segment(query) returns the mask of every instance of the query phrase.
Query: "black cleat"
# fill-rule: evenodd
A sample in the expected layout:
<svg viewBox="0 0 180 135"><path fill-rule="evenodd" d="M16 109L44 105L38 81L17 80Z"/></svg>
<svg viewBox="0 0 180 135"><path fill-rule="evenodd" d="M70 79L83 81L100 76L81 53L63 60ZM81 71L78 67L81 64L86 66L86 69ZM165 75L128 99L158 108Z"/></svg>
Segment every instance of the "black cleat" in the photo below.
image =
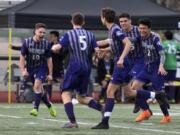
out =
<svg viewBox="0 0 180 135"><path fill-rule="evenodd" d="M138 113L140 111L140 107L135 103L133 111L133 113Z"/></svg>
<svg viewBox="0 0 180 135"><path fill-rule="evenodd" d="M161 105L165 104L166 105L168 109L170 109L170 105L169 104L165 93L163 92L156 92L155 95L155 97L158 103Z"/></svg>
<svg viewBox="0 0 180 135"><path fill-rule="evenodd" d="M97 125L91 128L92 129L109 129L109 124L106 124L102 122Z"/></svg>

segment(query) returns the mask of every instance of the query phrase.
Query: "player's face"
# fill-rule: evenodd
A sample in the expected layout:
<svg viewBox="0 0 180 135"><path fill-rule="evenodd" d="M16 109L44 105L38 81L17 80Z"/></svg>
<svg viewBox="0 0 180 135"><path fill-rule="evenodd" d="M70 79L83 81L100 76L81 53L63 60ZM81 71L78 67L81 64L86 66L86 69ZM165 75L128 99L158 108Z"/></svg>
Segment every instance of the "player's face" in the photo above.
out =
<svg viewBox="0 0 180 135"><path fill-rule="evenodd" d="M50 34L49 36L49 40L52 42L57 42L57 38L54 34Z"/></svg>
<svg viewBox="0 0 180 135"><path fill-rule="evenodd" d="M46 29L44 28L38 28L40 29L36 29L35 32L35 36L39 39L45 38L44 37L46 33Z"/></svg>
<svg viewBox="0 0 180 135"><path fill-rule="evenodd" d="M151 30L152 29L148 28L148 26L141 24L139 26L139 30L141 37L147 37L150 33Z"/></svg>
<svg viewBox="0 0 180 135"><path fill-rule="evenodd" d="M131 20L125 17L123 17L119 19L119 22L122 29L126 31L127 30L131 28Z"/></svg>

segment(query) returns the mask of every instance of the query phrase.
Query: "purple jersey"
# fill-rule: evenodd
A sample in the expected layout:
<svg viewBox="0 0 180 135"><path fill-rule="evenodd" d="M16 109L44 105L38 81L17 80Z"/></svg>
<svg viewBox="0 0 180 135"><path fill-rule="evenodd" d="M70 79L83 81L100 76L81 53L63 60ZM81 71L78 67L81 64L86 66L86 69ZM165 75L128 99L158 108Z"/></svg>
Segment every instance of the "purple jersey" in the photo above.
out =
<svg viewBox="0 0 180 135"><path fill-rule="evenodd" d="M113 25L109 31L109 37L107 37L111 40L111 44L110 44L115 60L117 60L122 53L124 48L124 46L122 42L126 36L123 34L120 28L117 24L113 24Z"/></svg>
<svg viewBox="0 0 180 135"><path fill-rule="evenodd" d="M149 37L147 38L142 38L141 36L141 40L144 54L145 61L145 65L154 64L152 63L157 63L159 66L160 58L159 51L163 50L163 49L160 39L157 35L157 34L151 32Z"/></svg>
<svg viewBox="0 0 180 135"><path fill-rule="evenodd" d="M126 36L123 34L120 28L117 24L113 24L113 25L109 31L109 38L111 42L110 47L111 45L111 49L114 56L114 60L115 64L111 80L111 83L115 84L119 84L128 83L130 79L128 74L130 70L129 62L128 62L127 58L125 58L124 63L124 68L119 68L116 63L123 51L124 47L124 45L122 41L124 40Z"/></svg>
<svg viewBox="0 0 180 135"><path fill-rule="evenodd" d="M92 54L94 50L97 46L95 36L91 32L84 30L86 29L81 28L77 28L72 30L71 30L64 34L64 35L60 40L60 44L64 47L68 47L70 55L69 65L74 66L78 66L83 68L84 69L90 70L91 69L92 59Z"/></svg>
<svg viewBox="0 0 180 135"><path fill-rule="evenodd" d="M134 62L138 59L143 57L143 53L142 48L140 41L137 37L141 36L140 35L139 31L137 26L132 26L131 31L127 32L123 31L124 34L128 37L132 44L131 49L128 55L129 60L133 63Z"/></svg>
<svg viewBox="0 0 180 135"><path fill-rule="evenodd" d="M24 57L25 55L26 61L26 65L27 69L32 69L42 67L47 67L47 58L51 57L51 46L49 42L45 39L43 39L39 42L35 42L32 37L25 39L22 46L21 51L21 53Z"/></svg>

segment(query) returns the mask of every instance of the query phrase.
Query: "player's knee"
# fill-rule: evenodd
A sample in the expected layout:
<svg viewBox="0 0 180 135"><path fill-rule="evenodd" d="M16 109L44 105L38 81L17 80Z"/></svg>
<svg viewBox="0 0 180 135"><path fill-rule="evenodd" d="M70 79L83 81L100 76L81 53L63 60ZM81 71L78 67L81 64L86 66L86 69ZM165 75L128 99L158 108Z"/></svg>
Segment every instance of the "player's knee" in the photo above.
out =
<svg viewBox="0 0 180 135"><path fill-rule="evenodd" d="M115 90L108 89L107 92L107 97L110 98L114 98Z"/></svg>
<svg viewBox="0 0 180 135"><path fill-rule="evenodd" d="M71 102L71 94L68 92L63 92L61 96L64 104Z"/></svg>
<svg viewBox="0 0 180 135"><path fill-rule="evenodd" d="M41 85L34 85L33 89L34 89L35 92L41 92Z"/></svg>
<svg viewBox="0 0 180 135"><path fill-rule="evenodd" d="M140 86L138 84L134 83L131 85L131 89L134 90L138 90Z"/></svg>
<svg viewBox="0 0 180 135"><path fill-rule="evenodd" d="M125 96L130 97L135 97L136 95L136 91L132 90L126 90L125 92Z"/></svg>

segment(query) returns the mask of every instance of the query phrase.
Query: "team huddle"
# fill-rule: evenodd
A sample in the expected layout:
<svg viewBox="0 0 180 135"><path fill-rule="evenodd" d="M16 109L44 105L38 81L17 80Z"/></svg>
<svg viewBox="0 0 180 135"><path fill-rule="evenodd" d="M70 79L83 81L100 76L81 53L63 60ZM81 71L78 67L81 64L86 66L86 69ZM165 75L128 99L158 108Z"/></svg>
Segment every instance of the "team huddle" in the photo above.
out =
<svg viewBox="0 0 180 135"><path fill-rule="evenodd" d="M38 116L38 111L41 100L44 102L52 116L56 117L57 113L52 104L49 100L46 94L42 93L42 84L45 80L52 81L53 77L52 75L53 67L51 53L58 53L63 48L67 48L70 54L67 69L60 89L65 111L69 120L69 122L62 127L65 128L79 128L74 113L72 101L72 92L76 91L76 97L80 104L84 104L98 111L102 114L102 121L91 129L109 129L109 119L111 116L115 103L115 92L121 87L125 92L126 96L135 98L135 107L133 111L134 112L142 111L139 116L135 118L135 122L140 122L149 119L153 114L147 102L147 99L156 99L164 116L159 123L164 124L171 122L171 117L169 114L168 109L170 109L164 90L164 77L167 73L163 66L165 61L165 55L159 35L151 31L151 21L148 19L140 19L137 26L133 26L131 23L131 16L127 13L122 13L119 17L120 26L115 23L116 14L114 10L110 8L103 8L101 11L101 19L102 23L108 30L108 38L104 40L96 41L95 37L93 33L84 29L83 26L85 22L84 17L82 13L73 13L71 22L73 26L73 29L68 31L60 38L59 43L52 46L44 37L46 30L46 25L42 23L38 23L35 25L34 36L24 40L21 50L20 63L20 67L23 77L27 77L31 78L35 95L34 106L30 114L34 116ZM104 106L98 103L91 97L86 96L92 65L92 55L94 54L98 56L106 54L107 52L111 52L114 62L114 68L111 79L107 88L107 98ZM144 90L142 86L148 83L152 84L153 91Z"/></svg>

